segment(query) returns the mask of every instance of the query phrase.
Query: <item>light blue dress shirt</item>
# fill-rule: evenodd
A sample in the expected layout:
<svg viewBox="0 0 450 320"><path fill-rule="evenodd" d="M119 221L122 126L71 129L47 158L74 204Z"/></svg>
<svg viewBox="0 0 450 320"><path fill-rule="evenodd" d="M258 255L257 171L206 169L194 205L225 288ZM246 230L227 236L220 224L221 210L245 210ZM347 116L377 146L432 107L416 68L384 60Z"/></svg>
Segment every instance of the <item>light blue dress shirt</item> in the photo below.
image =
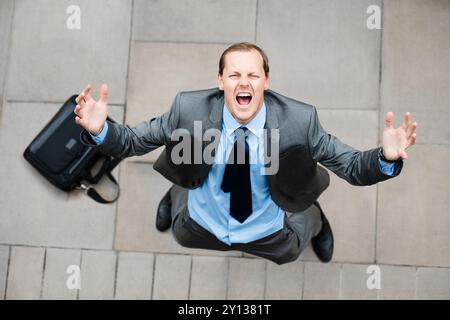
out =
<svg viewBox="0 0 450 320"><path fill-rule="evenodd" d="M200 187L189 191L188 198L188 208L191 218L214 235L221 241L229 245L233 243L247 243L269 235L281 229L284 221L284 211L274 203L270 196L267 176L262 174L264 166L264 127L266 119L266 107L264 103L258 113L246 126L249 132L247 140L249 146L250 162L250 176L252 192L252 213L242 224L229 214L230 204L230 193L225 193L220 189L227 161L232 151L236 137L234 131L242 125L234 119L225 105L223 110L222 134L213 164L207 177Z"/></svg>
<svg viewBox="0 0 450 320"><path fill-rule="evenodd" d="M264 141L263 130L266 118L266 107L264 103L257 114L246 126L250 132L247 139L250 150L250 175L252 190L252 202L253 212L242 224L229 214L230 194L222 192L221 185L227 160L231 152L236 138L234 131L242 125L235 120L225 105L223 110L222 133L216 156L206 179L200 187L189 191L188 196L188 208L191 218L204 228L213 234L221 241L229 245L233 243L246 243L260 239L282 229L284 221L284 212L271 198L268 186L267 176L260 174L264 161ZM393 175L395 165L379 160L380 170L387 175ZM90 135L97 144L103 143L108 130L108 123L106 122L101 132L97 135Z"/></svg>
<svg viewBox="0 0 450 320"><path fill-rule="evenodd" d="M102 144L106 136L108 129L108 122L106 121L103 128L101 132L97 135L90 134L93 139L97 145Z"/></svg>

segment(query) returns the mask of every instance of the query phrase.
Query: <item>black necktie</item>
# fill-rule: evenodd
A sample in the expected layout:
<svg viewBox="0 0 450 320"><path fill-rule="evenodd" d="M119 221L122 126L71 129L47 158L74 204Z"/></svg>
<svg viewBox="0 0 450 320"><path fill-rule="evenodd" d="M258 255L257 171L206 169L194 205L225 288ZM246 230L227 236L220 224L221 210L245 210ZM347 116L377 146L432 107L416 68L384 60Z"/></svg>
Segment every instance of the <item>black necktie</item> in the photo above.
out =
<svg viewBox="0 0 450 320"><path fill-rule="evenodd" d="M245 221L252 212L252 199L250 175L249 148L246 138L246 131L248 130L245 126L235 130L236 138L234 145L224 172L223 180L220 188L226 193L230 192L230 215L241 223Z"/></svg>

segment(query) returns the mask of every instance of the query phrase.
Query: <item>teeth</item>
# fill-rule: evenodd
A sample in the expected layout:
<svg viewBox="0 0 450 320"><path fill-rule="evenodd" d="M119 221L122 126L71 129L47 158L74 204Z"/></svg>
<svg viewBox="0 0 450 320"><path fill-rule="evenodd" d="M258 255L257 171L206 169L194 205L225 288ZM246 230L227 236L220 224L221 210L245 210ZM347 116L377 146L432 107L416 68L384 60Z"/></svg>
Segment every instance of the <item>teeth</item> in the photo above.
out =
<svg viewBox="0 0 450 320"><path fill-rule="evenodd" d="M252 95L249 93L239 93L238 96L241 97L249 97Z"/></svg>

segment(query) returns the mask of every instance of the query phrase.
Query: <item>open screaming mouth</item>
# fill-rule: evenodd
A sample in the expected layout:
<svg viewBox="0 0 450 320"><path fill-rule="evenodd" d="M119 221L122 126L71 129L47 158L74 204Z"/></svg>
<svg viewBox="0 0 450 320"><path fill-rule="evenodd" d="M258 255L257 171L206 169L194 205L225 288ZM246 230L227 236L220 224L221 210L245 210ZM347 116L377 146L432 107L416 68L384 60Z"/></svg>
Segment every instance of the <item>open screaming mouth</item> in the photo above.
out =
<svg viewBox="0 0 450 320"><path fill-rule="evenodd" d="M252 97L251 93L245 92L240 92L242 93L238 93L236 97L236 101L237 101L239 105L247 105L251 102L252 98Z"/></svg>

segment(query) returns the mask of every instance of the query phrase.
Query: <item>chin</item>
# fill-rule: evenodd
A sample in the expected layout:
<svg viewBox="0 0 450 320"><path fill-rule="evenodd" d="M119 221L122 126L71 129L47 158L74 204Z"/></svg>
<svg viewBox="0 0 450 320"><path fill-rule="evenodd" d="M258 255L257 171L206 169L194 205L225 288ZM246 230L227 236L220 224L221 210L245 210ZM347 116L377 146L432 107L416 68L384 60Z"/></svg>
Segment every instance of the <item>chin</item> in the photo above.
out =
<svg viewBox="0 0 450 320"><path fill-rule="evenodd" d="M240 106L234 106L233 115L240 123L248 123L253 117L257 112L257 108L252 108L249 106L245 107L247 108L243 108Z"/></svg>

